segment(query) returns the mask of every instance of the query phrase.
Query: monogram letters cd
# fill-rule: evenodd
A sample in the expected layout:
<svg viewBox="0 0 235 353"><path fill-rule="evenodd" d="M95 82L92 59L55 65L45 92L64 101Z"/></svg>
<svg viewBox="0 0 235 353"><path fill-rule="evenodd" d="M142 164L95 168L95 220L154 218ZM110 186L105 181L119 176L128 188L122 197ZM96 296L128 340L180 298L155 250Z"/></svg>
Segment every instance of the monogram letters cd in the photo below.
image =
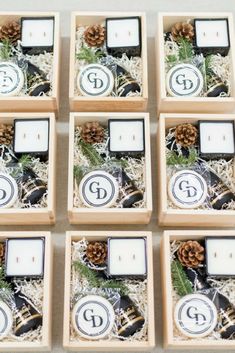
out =
<svg viewBox="0 0 235 353"><path fill-rule="evenodd" d="M18 187L16 181L10 175L2 173L0 173L0 208L8 208L12 206L15 202L18 196Z"/></svg>
<svg viewBox="0 0 235 353"><path fill-rule="evenodd" d="M170 69L166 77L166 81L167 89L168 93L172 96L198 96L202 90L203 86L203 77L200 71L196 66L189 64L179 64Z"/></svg>
<svg viewBox="0 0 235 353"><path fill-rule="evenodd" d="M217 310L213 302L204 295L200 294L190 294L180 299L176 305L174 315L175 323L179 331L184 335L191 338L204 337L210 334L214 329L217 324Z"/></svg>
<svg viewBox="0 0 235 353"><path fill-rule="evenodd" d="M169 182L168 189L168 193L171 200L174 204L180 208L196 208L203 204L206 199L207 195L207 185L205 179L198 173L194 171L190 170L182 170L184 171L179 171L174 174L171 178Z"/></svg>
<svg viewBox="0 0 235 353"><path fill-rule="evenodd" d="M77 84L78 88L82 95L89 96L108 96L112 92L114 84L114 78L112 72L106 67L102 65L98 64L91 64L84 67L79 73L77 79Z"/></svg>
<svg viewBox="0 0 235 353"><path fill-rule="evenodd" d="M72 314L72 322L74 328L81 337L88 339L92 339L96 340L107 336L112 329L114 324L115 319L115 315L113 307L110 302L106 299L100 296L94 295L88 295L79 300L75 305Z"/></svg>
<svg viewBox="0 0 235 353"><path fill-rule="evenodd" d="M79 188L79 193L82 200L84 204L88 207L111 207L115 202L118 196L119 188L117 180L110 174L104 171L93 171L84 176L80 183Z"/></svg>

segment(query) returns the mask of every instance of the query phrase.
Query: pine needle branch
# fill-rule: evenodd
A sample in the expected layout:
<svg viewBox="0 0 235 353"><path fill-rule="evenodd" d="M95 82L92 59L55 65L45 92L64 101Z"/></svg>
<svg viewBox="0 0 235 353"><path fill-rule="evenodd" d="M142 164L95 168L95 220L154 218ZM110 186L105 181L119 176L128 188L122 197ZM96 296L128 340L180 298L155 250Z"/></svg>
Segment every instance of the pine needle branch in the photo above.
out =
<svg viewBox="0 0 235 353"><path fill-rule="evenodd" d="M113 280L104 280L98 277L98 274L94 271L89 268L85 265L78 261L74 261L73 264L75 270L79 272L81 276L86 278L90 286L93 287L101 288L106 289L104 288L111 289L115 289L119 291L121 295L125 295L128 294L128 289L126 285L119 281Z"/></svg>
<svg viewBox="0 0 235 353"><path fill-rule="evenodd" d="M193 46L191 42L185 38L184 37L180 37L178 41L179 49L179 60L186 61L184 60L188 60L192 58L194 54Z"/></svg>
<svg viewBox="0 0 235 353"><path fill-rule="evenodd" d="M103 164L104 162L103 158L100 155L92 145L84 142L85 141L80 140L79 143L82 152L87 158L93 166L99 166Z"/></svg>
<svg viewBox="0 0 235 353"><path fill-rule="evenodd" d="M100 59L104 56L105 56L104 52L100 50L95 51L90 48L85 47L83 46L80 50L80 52L76 54L76 58L79 60L85 60L88 64L97 63L99 59Z"/></svg>
<svg viewBox="0 0 235 353"><path fill-rule="evenodd" d="M75 165L74 168L74 177L78 185L79 185L84 175L84 170L81 166Z"/></svg>
<svg viewBox="0 0 235 353"><path fill-rule="evenodd" d="M11 56L12 52L12 46L9 40L10 39L3 39L1 43L0 44L0 59L5 60L9 60Z"/></svg>
<svg viewBox="0 0 235 353"><path fill-rule="evenodd" d="M174 151L170 151L167 155L167 162L166 160L167 165L182 165L189 166L195 164L198 158L198 155L196 149L192 149L189 151L189 155L190 156L186 157L181 154L179 155Z"/></svg>
<svg viewBox="0 0 235 353"><path fill-rule="evenodd" d="M179 260L174 260L171 265L171 269L172 279L173 286L178 295L183 296L193 293L192 285L190 281L188 279L186 273L185 273L182 265Z"/></svg>

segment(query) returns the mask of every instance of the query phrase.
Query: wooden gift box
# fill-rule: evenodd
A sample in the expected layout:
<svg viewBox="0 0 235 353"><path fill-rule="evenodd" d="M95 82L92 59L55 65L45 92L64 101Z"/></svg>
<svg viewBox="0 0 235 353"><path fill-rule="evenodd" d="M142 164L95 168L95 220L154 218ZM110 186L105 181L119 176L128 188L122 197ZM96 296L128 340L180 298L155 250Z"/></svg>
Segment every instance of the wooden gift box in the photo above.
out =
<svg viewBox="0 0 235 353"><path fill-rule="evenodd" d="M220 210L210 209L206 210L192 209L171 209L167 207L167 183L166 160L165 141L166 129L184 123L195 123L199 120L235 120L235 115L229 114L218 115L212 114L175 114L160 114L157 136L158 169L158 221L161 226L194 226L207 227L211 226L230 227L235 225L235 211L231 210Z"/></svg>
<svg viewBox="0 0 235 353"><path fill-rule="evenodd" d="M70 107L71 111L144 111L147 109L148 95L147 63L147 41L146 18L145 13L141 12L73 12L71 18L71 33L70 56L70 76L69 91ZM105 18L116 17L129 17L131 16L137 16L141 18L141 31L142 49L141 53L142 61L142 66L143 88L142 96L136 97L97 97L95 98L75 95L75 48L76 28L80 25L87 26L103 22Z"/></svg>
<svg viewBox="0 0 235 353"><path fill-rule="evenodd" d="M235 108L235 72L234 68L235 62L234 34L233 17L232 13L223 13L219 12L215 13L207 12L200 13L195 12L177 13L158 13L158 23L156 39L156 73L157 95L157 108L158 112L194 112L207 113L226 113L233 112ZM232 67L230 76L232 88L230 97L187 97L183 98L177 97L169 97L166 92L165 67L164 42L164 32L169 31L174 24L178 22L184 22L188 20L192 20L195 18L206 18L210 19L219 18L227 18L229 23L230 43L231 47L230 48L229 55Z"/></svg>
<svg viewBox="0 0 235 353"><path fill-rule="evenodd" d="M176 340L173 333L174 327L173 316L172 289L171 274L170 251L170 242L176 240L181 240L185 241L190 240L199 240L209 236L216 237L228 236L235 237L235 231L201 230L172 230L164 232L161 242L161 270L162 288L163 306L164 340L164 348L179 349L212 349L235 349L235 341L223 339L217 340L210 340L205 338L201 339L200 338L191 340L186 338L185 340Z"/></svg>
<svg viewBox="0 0 235 353"><path fill-rule="evenodd" d="M99 351L128 351L133 350L148 351L155 347L155 333L154 310L154 298L153 275L153 259L152 236L152 232L140 231L124 231L120 232L116 231L74 231L72 232L67 232L66 237L65 260L65 281L64 304L64 318L63 341L64 348L71 351L90 351L94 350ZM81 340L80 342L72 341L70 339L70 303L71 271L71 246L73 242L81 240L83 237L87 238L91 241L97 240L99 241L106 240L111 237L146 237L147 262L148 294L148 342L143 342L139 341L133 342L128 342L119 340L117 341L110 341L106 340L92 341Z"/></svg>
<svg viewBox="0 0 235 353"><path fill-rule="evenodd" d="M70 120L69 143L69 161L68 184L68 216L71 224L145 224L149 223L152 212L152 196L151 173L150 129L149 113L70 113ZM108 120L109 118L128 119L144 119L145 125L144 124L145 142L145 168L144 175L146 186L145 194L146 200L146 208L78 208L74 207L73 202L74 176L73 178L74 154L74 130L76 126L94 120L107 125Z"/></svg>
<svg viewBox="0 0 235 353"><path fill-rule="evenodd" d="M57 12L21 12L0 12L0 26L4 24L9 21L19 21L21 17L54 17L54 46L53 51L54 55L53 60L53 71L52 92L52 96L35 96L37 97L25 96L0 97L0 112L13 112L17 111L22 112L57 112L59 105L58 98L59 100L59 70L60 54L59 13Z"/></svg>
<svg viewBox="0 0 235 353"><path fill-rule="evenodd" d="M51 239L51 233L43 231L24 231L10 232L0 231L0 241L3 241L8 238L36 238L41 237L45 238L44 263L44 278L43 301L43 316L42 337L42 341L40 342L19 341L5 342L0 341L0 351L16 352L37 351L51 351L51 338L52 310L52 282L53 260L53 247Z"/></svg>
<svg viewBox="0 0 235 353"><path fill-rule="evenodd" d="M32 119L49 118L49 122L50 126L49 131L49 151L48 162L49 166L48 171L48 208L0 208L0 225L21 225L44 224L55 224L55 171L56 165L55 161L56 155L56 138L55 117L54 113L0 113L0 124L7 124L12 123L14 119Z"/></svg>

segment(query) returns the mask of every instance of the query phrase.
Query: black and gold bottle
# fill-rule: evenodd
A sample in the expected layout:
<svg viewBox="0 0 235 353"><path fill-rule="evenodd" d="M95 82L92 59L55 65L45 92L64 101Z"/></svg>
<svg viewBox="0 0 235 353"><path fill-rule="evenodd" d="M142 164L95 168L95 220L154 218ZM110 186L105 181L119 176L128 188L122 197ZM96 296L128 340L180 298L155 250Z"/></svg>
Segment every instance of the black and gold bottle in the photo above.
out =
<svg viewBox="0 0 235 353"><path fill-rule="evenodd" d="M226 204L227 204L232 201L235 201L235 195L223 182L214 172L210 171L210 176L211 180L209 188L210 205L215 209L220 210L223 208L225 209Z"/></svg>
<svg viewBox="0 0 235 353"><path fill-rule="evenodd" d="M26 204L30 203L31 205L36 204L40 201L43 196L47 191L47 188L44 182L36 175L32 169L28 168L24 170L23 175L21 179L22 202Z"/></svg>
<svg viewBox="0 0 235 353"><path fill-rule="evenodd" d="M121 337L126 337L131 336L137 332L141 330L145 322L145 320L136 307L131 299L127 296L122 296L120 300L120 307L118 313L118 335Z"/></svg>
<svg viewBox="0 0 235 353"><path fill-rule="evenodd" d="M15 305L14 316L14 333L16 336L20 336L25 333L29 332L30 330L34 330L38 328L38 327L42 325L42 315L28 302L27 297L26 297L20 292L14 294Z"/></svg>
<svg viewBox="0 0 235 353"><path fill-rule="evenodd" d="M121 97L124 97L131 93L140 92L141 90L140 86L136 80L132 77L131 76L124 68L119 65L118 64L116 70L117 80L116 85L117 95Z"/></svg>

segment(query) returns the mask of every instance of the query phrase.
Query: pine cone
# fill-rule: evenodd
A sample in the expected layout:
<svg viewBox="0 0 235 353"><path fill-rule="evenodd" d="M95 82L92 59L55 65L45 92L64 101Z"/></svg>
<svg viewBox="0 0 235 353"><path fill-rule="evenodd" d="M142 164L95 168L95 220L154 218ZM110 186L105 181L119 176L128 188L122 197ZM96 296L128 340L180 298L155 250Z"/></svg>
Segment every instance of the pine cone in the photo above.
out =
<svg viewBox="0 0 235 353"><path fill-rule="evenodd" d="M13 45L16 45L18 40L20 39L21 31L21 27L19 23L14 21L7 23L6 25L0 26L0 41L7 40Z"/></svg>
<svg viewBox="0 0 235 353"><path fill-rule="evenodd" d="M100 122L87 122L87 123L83 125L82 129L81 134L82 139L87 143L92 144L96 143L100 143L103 141L104 137L104 128L98 123Z"/></svg>
<svg viewBox="0 0 235 353"><path fill-rule="evenodd" d="M100 265L105 263L107 256L107 247L106 243L100 242L91 242L93 243L89 243L86 250L86 255L89 261L94 264L96 265Z"/></svg>
<svg viewBox="0 0 235 353"><path fill-rule="evenodd" d="M105 38L105 34L106 32L104 27L98 24L96 25L89 26L85 31L84 34L84 39L88 46L93 47L101 47L104 43Z"/></svg>
<svg viewBox="0 0 235 353"><path fill-rule="evenodd" d="M0 243L0 265L4 263L5 259L5 243Z"/></svg>
<svg viewBox="0 0 235 353"><path fill-rule="evenodd" d="M10 145L12 143L14 132L13 126L12 125L8 125L2 124L0 126L0 145Z"/></svg>
<svg viewBox="0 0 235 353"><path fill-rule="evenodd" d="M195 144L197 140L198 132L197 128L191 124L187 123L185 124L181 124L176 127L175 134L175 138L177 143L184 147L188 147Z"/></svg>
<svg viewBox="0 0 235 353"><path fill-rule="evenodd" d="M178 39L182 37L187 39L191 42L194 36L194 28L190 23L182 22L178 22L172 27L171 32L173 39L177 41Z"/></svg>
<svg viewBox="0 0 235 353"><path fill-rule="evenodd" d="M183 243L180 247L178 251L178 258L182 265L187 267L194 268L198 268L200 264L204 261L204 247L200 245L197 241L188 241Z"/></svg>

